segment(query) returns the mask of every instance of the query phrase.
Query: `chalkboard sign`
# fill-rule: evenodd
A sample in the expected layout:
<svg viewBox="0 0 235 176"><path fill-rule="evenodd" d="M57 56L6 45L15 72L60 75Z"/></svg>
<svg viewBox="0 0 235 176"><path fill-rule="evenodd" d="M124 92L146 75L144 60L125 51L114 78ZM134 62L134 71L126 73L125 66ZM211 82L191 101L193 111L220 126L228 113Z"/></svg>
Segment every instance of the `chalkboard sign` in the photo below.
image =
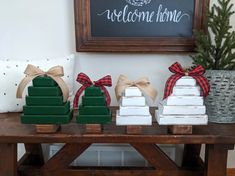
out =
<svg viewBox="0 0 235 176"><path fill-rule="evenodd" d="M91 35L95 37L162 37L191 37L192 35L195 0L150 0L145 3L147 4L135 4L128 0L91 0L90 8L91 20Z"/></svg>
<svg viewBox="0 0 235 176"><path fill-rule="evenodd" d="M77 51L122 51L155 52L176 52L193 51L195 46L193 34L193 30L202 30L206 27L203 24L203 18L209 2L208 0L75 0L76 37L77 45Z"/></svg>

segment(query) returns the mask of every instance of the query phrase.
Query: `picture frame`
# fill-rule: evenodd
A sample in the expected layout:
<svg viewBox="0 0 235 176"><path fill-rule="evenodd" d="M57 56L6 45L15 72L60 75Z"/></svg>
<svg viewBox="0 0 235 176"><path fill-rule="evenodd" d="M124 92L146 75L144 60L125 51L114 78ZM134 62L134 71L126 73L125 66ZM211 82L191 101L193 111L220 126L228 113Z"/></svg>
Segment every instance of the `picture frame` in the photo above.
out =
<svg viewBox="0 0 235 176"><path fill-rule="evenodd" d="M125 13L117 8L109 11L105 11L107 4L101 2L108 1L113 1L117 6L121 6L121 4L126 3L129 9L131 5L126 2L130 0L74 0L75 16L76 40L76 50L79 52L147 52L168 53L175 52L193 52L195 49L195 40L193 34L195 30L199 31L201 30L206 31L205 20L205 15L209 4L209 0L183 0L186 1L190 1L194 6L189 8L193 8L193 13L191 14L192 22L191 26L181 30L192 35L186 36L182 35L179 31L179 35L173 33L168 36L168 32L162 36L157 34L152 36L144 36L149 34L147 30L139 35L132 36L131 30L138 31L131 27L126 29L127 33L126 36L120 36L111 30L111 31L106 37L106 32L99 28L103 22L99 23L96 21L99 21L98 17L94 17L92 16L94 9L99 8L103 8L105 9L98 14L106 13L102 18L108 17L105 24L112 25L116 22L118 18L118 14ZM116 21L110 21L110 20L107 14L112 14L110 13L116 12ZM147 9L145 13L150 12L147 8L153 8L150 3L143 8ZM178 29L173 26L173 22L168 25L172 25L168 29ZM121 25L118 29L122 29L124 25L119 22L116 26ZM145 28L147 23L145 25L146 20L139 26ZM131 7L138 10L143 7L135 6L137 7ZM175 1L183 1L181 0L174 0L176 5L180 3ZM173 7L171 7L173 10L171 14L177 10ZM174 1L169 1L167 5L172 6L170 3ZM161 30L164 33L164 24ZM151 0L143 0L142 2L151 1ZM158 33L159 30L154 30L152 31ZM152 0L152 1L162 1L160 0ZM110 29L109 25L106 29ZM147 28L152 29L148 25ZM178 11L182 14L184 12ZM186 24L189 26L191 24ZM161 26L157 28L160 29Z"/></svg>

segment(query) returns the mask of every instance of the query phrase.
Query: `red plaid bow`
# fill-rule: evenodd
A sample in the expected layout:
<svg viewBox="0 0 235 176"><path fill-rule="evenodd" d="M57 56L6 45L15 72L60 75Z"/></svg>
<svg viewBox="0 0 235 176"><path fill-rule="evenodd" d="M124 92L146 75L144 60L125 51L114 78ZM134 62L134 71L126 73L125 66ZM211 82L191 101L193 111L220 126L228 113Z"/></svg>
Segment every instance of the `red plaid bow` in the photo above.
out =
<svg viewBox="0 0 235 176"><path fill-rule="evenodd" d="M164 97L163 99L167 98L170 94L171 95L173 88L177 80L178 80L183 76L190 76L194 78L200 86L201 87L203 92L203 96L205 97L209 94L210 86L207 79L202 75L205 73L205 69L200 65L199 65L187 72L184 71L181 65L177 62L175 63L169 67L169 69L172 73L176 73L170 77L167 81L165 86Z"/></svg>
<svg viewBox="0 0 235 176"><path fill-rule="evenodd" d="M82 92L88 87L92 85L97 86L95 87L100 87L103 91L105 95L106 99L106 102L108 106L110 106L111 100L110 96L107 90L104 86L108 86L110 87L112 86L112 82L111 77L112 76L108 75L102 78L97 81L94 81L94 84L87 75L83 73L78 74L78 75L76 80L83 85L76 93L74 100L74 104L73 105L75 109L76 107L77 109L78 105L79 98Z"/></svg>

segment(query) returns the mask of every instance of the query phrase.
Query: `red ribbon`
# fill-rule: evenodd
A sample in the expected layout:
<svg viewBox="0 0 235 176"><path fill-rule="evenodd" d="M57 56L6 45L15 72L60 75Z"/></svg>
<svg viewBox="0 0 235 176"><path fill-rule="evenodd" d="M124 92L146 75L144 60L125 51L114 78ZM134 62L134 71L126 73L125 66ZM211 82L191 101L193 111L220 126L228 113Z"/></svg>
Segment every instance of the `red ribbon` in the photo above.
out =
<svg viewBox="0 0 235 176"><path fill-rule="evenodd" d="M89 87L93 85L97 87L100 87L103 91L105 95L106 99L106 102L108 106L110 106L111 100L110 96L105 86L111 87L112 85L112 80L110 75L108 75L98 80L93 83L87 75L83 73L79 73L81 74L78 74L76 81L83 85L82 86L76 93L73 104L74 108L77 108L78 106L78 104L79 98L82 92L88 87Z"/></svg>
<svg viewBox="0 0 235 176"><path fill-rule="evenodd" d="M175 74L171 76L167 81L165 86L164 97L163 99L167 98L170 94L171 95L173 88L177 80L178 80L183 76L190 76L194 78L200 86L201 87L203 92L203 96L205 97L209 94L210 88L210 86L208 80L202 75L205 73L205 69L200 65L199 65L187 72L184 71L181 65L177 62L175 63L169 67L169 70Z"/></svg>

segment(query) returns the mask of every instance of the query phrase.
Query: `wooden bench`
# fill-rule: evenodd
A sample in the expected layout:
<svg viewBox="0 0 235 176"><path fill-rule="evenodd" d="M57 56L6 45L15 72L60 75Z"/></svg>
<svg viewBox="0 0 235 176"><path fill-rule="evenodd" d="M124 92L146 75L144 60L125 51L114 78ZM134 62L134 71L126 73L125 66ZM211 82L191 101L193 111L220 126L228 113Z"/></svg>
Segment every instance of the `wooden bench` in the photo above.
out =
<svg viewBox="0 0 235 176"><path fill-rule="evenodd" d="M0 176L16 176L17 174L21 176L54 176L107 175L124 176L131 175L135 176L139 175L164 176L226 176L227 154L229 150L234 148L235 138L235 124L210 124L207 126L194 126L192 135L172 135L168 133L166 126L160 126L155 122L150 126L142 127L142 134L132 135L126 135L126 127L115 126L115 108L113 108L113 120L112 124L103 126L103 133L99 134L85 134L85 125L76 124L74 118L69 125L63 125L60 132L53 134L36 134L35 129L33 125L25 125L20 123L19 113L14 113L0 114ZM69 167L70 163L85 151L92 143L128 143L140 153L148 162L151 167L78 167ZM182 166L178 166L155 144L185 144ZM64 147L50 159L45 164L43 158L41 146L42 143L65 143ZM24 143L27 151L17 164L17 143ZM204 163L200 157L201 144L206 144L205 161Z"/></svg>

